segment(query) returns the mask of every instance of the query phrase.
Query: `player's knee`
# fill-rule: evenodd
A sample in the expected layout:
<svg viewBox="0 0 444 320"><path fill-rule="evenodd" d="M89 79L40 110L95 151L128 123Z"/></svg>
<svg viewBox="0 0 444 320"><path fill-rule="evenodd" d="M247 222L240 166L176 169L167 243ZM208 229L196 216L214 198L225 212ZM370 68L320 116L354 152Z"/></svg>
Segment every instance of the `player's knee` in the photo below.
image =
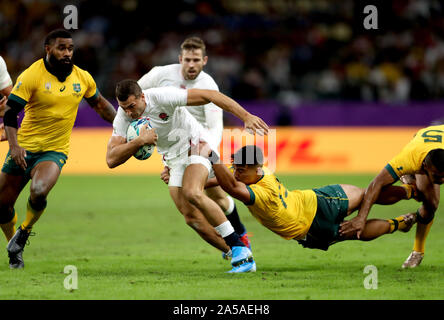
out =
<svg viewBox="0 0 444 320"><path fill-rule="evenodd" d="M33 210L38 211L44 210L46 208L47 202L46 197L47 199L47 192L44 192L44 190L37 190L35 193L31 192L31 194L28 200L29 204Z"/></svg>
<svg viewBox="0 0 444 320"><path fill-rule="evenodd" d="M31 199L35 202L41 202L46 199L50 189L48 185L46 183L42 182L36 182L31 185L30 193L31 195Z"/></svg>
<svg viewBox="0 0 444 320"><path fill-rule="evenodd" d="M10 222L14 217L14 211L12 207L5 205L0 205L0 224L4 224Z"/></svg>
<svg viewBox="0 0 444 320"><path fill-rule="evenodd" d="M192 188L185 190L184 191L184 196L187 201L196 206L200 206L199 205L202 201L203 197L203 193L201 190L195 189L190 189Z"/></svg>

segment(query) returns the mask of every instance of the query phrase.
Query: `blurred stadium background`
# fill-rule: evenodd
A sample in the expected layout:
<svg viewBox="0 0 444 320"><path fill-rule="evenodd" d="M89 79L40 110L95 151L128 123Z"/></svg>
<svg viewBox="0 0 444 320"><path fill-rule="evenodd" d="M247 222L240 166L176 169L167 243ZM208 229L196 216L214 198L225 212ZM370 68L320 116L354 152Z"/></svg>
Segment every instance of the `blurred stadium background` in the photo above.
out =
<svg viewBox="0 0 444 320"><path fill-rule="evenodd" d="M444 114L442 99L444 89L444 4L436 0L353 1L349 0L233 0L211 1L190 0L157 2L155 8L150 2L137 0L99 1L3 0L0 4L0 55L4 57L13 80L34 61L43 56L43 39L51 29L63 27L63 8L69 4L76 5L79 15L78 30L72 30L76 46L74 60L77 65L89 71L95 79L102 94L115 103L113 86L124 78L139 78L153 67L177 62L180 42L192 34L203 38L207 45L209 63L204 70L214 77L222 92L237 100L251 112L262 117L270 126L291 126L291 131L281 131L284 141L278 136L277 147L281 158L292 158L292 166L277 166L285 172L316 171L359 171L352 163L368 157L375 164L371 168L364 166L362 172L372 172L378 169L406 143L417 128L440 122ZM85 104L81 104L75 128L108 126ZM382 127L386 137L396 134L400 137L385 142L388 152L374 156L381 143L359 127ZM366 4L376 4L379 16L379 29L366 31L362 25L364 17L363 9ZM364 144L368 153L358 154L341 150L332 155L340 141L348 144L347 150L354 150ZM78 158L74 140L67 172ZM332 139L331 132L337 132L338 127L356 128ZM238 126L241 122L225 114L225 125ZM97 151L103 171L107 170L103 160L104 147ZM110 131L102 131L101 145L105 144ZM83 133L90 142L92 132ZM315 131L305 131L305 127L316 127Z"/></svg>
<svg viewBox="0 0 444 320"><path fill-rule="evenodd" d="M214 77L222 92L234 98L251 112L261 117L273 128L277 128L275 150L279 177L289 189L305 189L333 183L350 183L364 187L411 138L416 130L444 118L444 4L437 0L354 1L350 0L292 0L148 1L136 0L102 1L0 0L0 55L5 59L13 81L29 65L43 56L43 39L49 31L63 26L63 8L70 4L79 8L78 30L73 30L75 44L74 63L92 73L102 94L117 106L114 96L115 83L126 78L139 78L153 67L177 62L181 42L188 36L197 35L206 41L209 63L204 70ZM384 237L369 245L359 242L337 244L327 252L303 249L292 241L284 241L258 224L239 202L238 209L250 233L259 271L241 278L226 275L227 264L183 222L168 195L168 190L158 177L163 166L157 154L147 161L132 160L110 171L105 162L106 145L112 130L86 103L81 103L72 137L69 158L57 185L51 193L48 209L35 230L39 233L25 253L27 266L24 273L11 274L4 251L2 258L0 299L388 299L443 299L443 219L438 215L428 239L427 257L420 268L401 273L401 264L411 251L415 232ZM396 206L378 207L373 216L388 218L417 209L417 202L405 201ZM380 290L363 290L363 267L370 264L379 267ZM67 291L63 287L65 264L79 267L80 289ZM363 7L368 4L376 4L379 16L378 30L365 30ZM29 187L24 189L16 205L20 222L25 214ZM241 123L226 113L225 124L231 128ZM6 156L8 143L0 144L0 157Z"/></svg>

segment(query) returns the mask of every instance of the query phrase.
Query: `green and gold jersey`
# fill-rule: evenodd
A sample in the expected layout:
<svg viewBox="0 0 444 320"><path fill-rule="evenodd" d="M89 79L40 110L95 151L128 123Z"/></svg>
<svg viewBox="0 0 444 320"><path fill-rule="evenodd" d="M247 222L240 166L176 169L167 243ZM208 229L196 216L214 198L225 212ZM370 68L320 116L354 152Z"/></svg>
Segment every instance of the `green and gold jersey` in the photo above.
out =
<svg viewBox="0 0 444 320"><path fill-rule="evenodd" d="M282 237L286 239L300 239L304 237L308 231L316 214L317 206L317 198L314 190L298 190L288 191L272 173L268 169L264 167L264 175L257 183L246 186L250 193L250 201L246 205L251 213L261 224Z"/></svg>
<svg viewBox="0 0 444 320"><path fill-rule="evenodd" d="M412 140L403 148L401 152L390 161L385 167L396 181L403 175L417 173L421 170L424 159L431 150L438 149L444 149L443 137L444 131L444 125L440 125L436 126L430 126L422 129L417 132Z"/></svg>
<svg viewBox="0 0 444 320"><path fill-rule="evenodd" d="M74 65L70 75L62 82L47 70L43 58L34 63L19 76L9 98L25 108L25 115L17 134L18 142L21 147L31 152L56 151L68 155L70 137L77 113L79 104L83 98L94 99L98 94L95 81L90 74Z"/></svg>

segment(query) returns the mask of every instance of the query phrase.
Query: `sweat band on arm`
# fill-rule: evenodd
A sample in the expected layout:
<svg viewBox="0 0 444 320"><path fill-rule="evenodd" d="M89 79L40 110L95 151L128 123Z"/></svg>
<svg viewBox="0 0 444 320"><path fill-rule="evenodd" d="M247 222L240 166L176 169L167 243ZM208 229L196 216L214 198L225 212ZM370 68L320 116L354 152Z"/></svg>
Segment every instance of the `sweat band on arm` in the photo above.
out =
<svg viewBox="0 0 444 320"><path fill-rule="evenodd" d="M8 109L5 113L3 119L4 125L9 127L13 127L17 129L18 127L17 117L18 113L13 109Z"/></svg>
<svg viewBox="0 0 444 320"><path fill-rule="evenodd" d="M86 98L85 96L85 99L91 107L92 106L95 105L97 102L100 94L97 88L96 91L94 95L90 97Z"/></svg>
<svg viewBox="0 0 444 320"><path fill-rule="evenodd" d="M9 109L5 112L4 117L4 121L3 121L5 126L13 127L17 129L18 127L17 117L19 113L25 106L27 102L19 97L14 95L15 94L10 94L7 102L7 106L9 106Z"/></svg>

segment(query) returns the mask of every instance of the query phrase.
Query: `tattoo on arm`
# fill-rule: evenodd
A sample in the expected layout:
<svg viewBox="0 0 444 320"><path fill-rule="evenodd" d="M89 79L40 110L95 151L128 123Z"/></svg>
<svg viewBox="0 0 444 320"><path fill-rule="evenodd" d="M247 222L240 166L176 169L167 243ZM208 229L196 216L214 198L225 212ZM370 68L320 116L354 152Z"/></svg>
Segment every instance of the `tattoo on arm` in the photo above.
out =
<svg viewBox="0 0 444 320"><path fill-rule="evenodd" d="M106 121L112 124L116 114L116 111L111 103L101 95L99 95L99 97L93 101L88 101L89 103L100 116Z"/></svg>

